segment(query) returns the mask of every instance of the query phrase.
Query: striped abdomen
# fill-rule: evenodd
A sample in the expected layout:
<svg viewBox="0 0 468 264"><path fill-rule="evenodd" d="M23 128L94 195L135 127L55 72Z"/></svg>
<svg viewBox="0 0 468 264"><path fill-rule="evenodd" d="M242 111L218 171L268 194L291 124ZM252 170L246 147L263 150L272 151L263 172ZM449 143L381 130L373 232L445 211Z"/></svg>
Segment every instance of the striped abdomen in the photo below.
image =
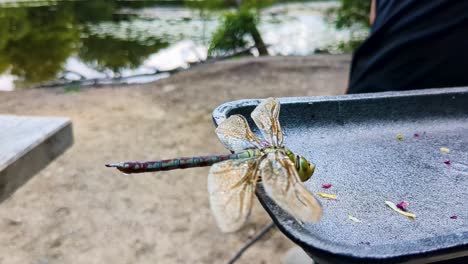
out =
<svg viewBox="0 0 468 264"><path fill-rule="evenodd" d="M222 155L199 156L195 157L187 157L172 159L155 161L139 162L125 162L114 164L109 164L105 166L110 167L114 167L123 172L128 174L149 172L164 171L176 169L183 169L188 168L210 166L215 163L231 159L242 159L256 157L261 155L260 150L247 150L242 152L232 154Z"/></svg>

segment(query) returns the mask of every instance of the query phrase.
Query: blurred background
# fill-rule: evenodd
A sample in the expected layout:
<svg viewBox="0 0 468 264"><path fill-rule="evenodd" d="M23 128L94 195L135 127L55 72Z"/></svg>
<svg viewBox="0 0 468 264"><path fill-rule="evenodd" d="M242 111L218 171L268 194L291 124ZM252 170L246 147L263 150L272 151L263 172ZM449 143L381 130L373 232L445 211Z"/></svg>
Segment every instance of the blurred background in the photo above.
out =
<svg viewBox="0 0 468 264"><path fill-rule="evenodd" d="M87 84L124 82L129 83L139 83L153 81L167 76L166 71L188 68L192 64L212 58L239 55L303 56L319 53L330 53L334 54L350 52L367 34L369 1L340 1L234 0L172 1L140 0L136 1L106 0L58 1L20 1L2 0L0 4L0 89L4 90L69 83L73 81L83 81Z"/></svg>
<svg viewBox="0 0 468 264"><path fill-rule="evenodd" d="M225 263L242 245L271 220L256 201L249 225L236 234L224 234L219 231L210 212L206 187L207 167L132 176L126 176L105 168L104 163L129 160L149 160L198 155L227 153L216 138L211 117L214 108L227 101L249 98L328 95L343 94L346 88L351 52L367 36L370 0L317 1L231 0L193 1L123 1L111 0L55 1L2 1L0 5L0 114L43 116L64 116L72 119L75 139L74 145L12 195L0 204L0 263ZM294 244L276 230L266 236L245 254L238 263L283 263L283 257ZM314 176L320 180L320 168Z"/></svg>

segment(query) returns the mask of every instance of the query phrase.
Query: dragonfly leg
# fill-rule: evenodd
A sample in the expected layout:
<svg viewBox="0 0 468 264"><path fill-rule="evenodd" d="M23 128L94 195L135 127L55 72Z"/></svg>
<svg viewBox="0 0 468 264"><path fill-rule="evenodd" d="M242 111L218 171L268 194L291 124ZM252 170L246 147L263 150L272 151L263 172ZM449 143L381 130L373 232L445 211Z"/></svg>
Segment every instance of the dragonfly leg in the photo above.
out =
<svg viewBox="0 0 468 264"><path fill-rule="evenodd" d="M275 225L273 222L266 226L257 234L240 249L229 261L228 264L232 264L236 262L243 254L244 252L257 242L272 229L276 226Z"/></svg>

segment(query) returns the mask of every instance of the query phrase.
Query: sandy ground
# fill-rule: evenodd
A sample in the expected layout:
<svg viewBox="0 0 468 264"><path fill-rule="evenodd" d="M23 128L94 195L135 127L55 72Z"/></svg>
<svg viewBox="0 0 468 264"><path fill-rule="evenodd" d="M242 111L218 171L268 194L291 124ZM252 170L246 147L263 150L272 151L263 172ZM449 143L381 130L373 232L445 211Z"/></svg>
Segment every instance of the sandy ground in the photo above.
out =
<svg viewBox="0 0 468 264"><path fill-rule="evenodd" d="M249 224L240 232L225 235L218 230L210 213L206 188L207 168L201 168L131 176L125 176L103 166L107 162L127 160L143 160L207 154L226 153L214 134L211 111L222 102L246 98L328 95L343 94L350 62L348 56L316 56L312 57L289 57L235 60L200 66L155 83L135 86L83 89L79 92L67 93L60 89L39 89L0 93L0 114L60 116L71 117L74 127L75 143L72 147L0 205L0 263L31 263L35 264L82 263L224 263L256 232L271 221L257 201ZM284 253L294 245L277 230L258 243L242 257L239 263L280 263Z"/></svg>

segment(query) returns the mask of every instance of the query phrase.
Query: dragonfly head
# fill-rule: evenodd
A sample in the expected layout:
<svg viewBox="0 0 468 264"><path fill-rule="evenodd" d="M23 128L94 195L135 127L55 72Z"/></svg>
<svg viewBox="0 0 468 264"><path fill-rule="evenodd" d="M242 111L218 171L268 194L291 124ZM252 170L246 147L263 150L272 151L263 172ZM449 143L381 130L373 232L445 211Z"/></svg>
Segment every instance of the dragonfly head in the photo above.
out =
<svg viewBox="0 0 468 264"><path fill-rule="evenodd" d="M302 156L298 155L296 157L296 168L298 172L300 178L302 182L304 182L311 178L311 177L313 174L315 169L315 165L311 163Z"/></svg>

